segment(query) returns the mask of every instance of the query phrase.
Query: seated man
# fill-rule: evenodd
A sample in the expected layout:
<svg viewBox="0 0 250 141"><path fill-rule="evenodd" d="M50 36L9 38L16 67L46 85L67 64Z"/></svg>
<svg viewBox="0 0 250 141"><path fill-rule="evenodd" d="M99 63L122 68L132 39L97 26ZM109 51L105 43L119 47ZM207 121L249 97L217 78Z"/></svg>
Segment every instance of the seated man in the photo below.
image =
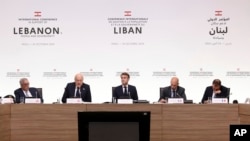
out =
<svg viewBox="0 0 250 141"><path fill-rule="evenodd" d="M62 102L65 103L66 103L66 99L69 98L80 98L83 100L81 101L87 102L91 102L91 95L90 86L88 84L84 83L83 82L84 78L82 74L81 75L80 73L75 75L75 82L69 83L68 83L66 87L62 98Z"/></svg>
<svg viewBox="0 0 250 141"><path fill-rule="evenodd" d="M128 99L138 100L138 96L137 92L136 87L128 84L130 77L130 75L128 73L124 72L119 76L121 77L121 81L122 85L115 87L113 94L113 97L117 99L130 98Z"/></svg>
<svg viewBox="0 0 250 141"><path fill-rule="evenodd" d="M15 90L14 92L16 99L16 103L20 103L20 98L22 97L26 98L24 97L29 97L40 98L42 103L43 103L43 99L36 88L32 87L29 87L29 82L27 78L22 78L21 80L20 78L19 84L20 82L20 86L21 88Z"/></svg>
<svg viewBox="0 0 250 141"><path fill-rule="evenodd" d="M166 98L184 98L182 99L187 100L185 92L185 89L184 88L179 86L179 79L176 77L172 77L170 82L170 86L164 88L163 92L160 96L159 101L160 103L164 103L168 102L166 100Z"/></svg>
<svg viewBox="0 0 250 141"><path fill-rule="evenodd" d="M221 85L221 81L219 79L215 79L214 81L213 79L212 86L208 86L205 91L203 97L201 101L203 103L208 103L207 101L209 97L214 98L228 98L229 95L228 88L225 87Z"/></svg>

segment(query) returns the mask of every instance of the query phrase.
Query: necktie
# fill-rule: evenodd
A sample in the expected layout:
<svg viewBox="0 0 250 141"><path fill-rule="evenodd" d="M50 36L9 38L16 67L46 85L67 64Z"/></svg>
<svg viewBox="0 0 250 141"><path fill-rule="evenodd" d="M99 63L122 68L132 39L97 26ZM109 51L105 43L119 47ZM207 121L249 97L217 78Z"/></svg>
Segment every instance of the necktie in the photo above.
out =
<svg viewBox="0 0 250 141"><path fill-rule="evenodd" d="M126 85L124 88L125 90L124 89L124 94L127 95L128 93Z"/></svg>
<svg viewBox="0 0 250 141"><path fill-rule="evenodd" d="M176 96L176 91L174 89L173 94L173 98L177 97Z"/></svg>
<svg viewBox="0 0 250 141"><path fill-rule="evenodd" d="M79 98L80 96L80 91L79 93L80 89L81 88L77 87L76 97Z"/></svg>

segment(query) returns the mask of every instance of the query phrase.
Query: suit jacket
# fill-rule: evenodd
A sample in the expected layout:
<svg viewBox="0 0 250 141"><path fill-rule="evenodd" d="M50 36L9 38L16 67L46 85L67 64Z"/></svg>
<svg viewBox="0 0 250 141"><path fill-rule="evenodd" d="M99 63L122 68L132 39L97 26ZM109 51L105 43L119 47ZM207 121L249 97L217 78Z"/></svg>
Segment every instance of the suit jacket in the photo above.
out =
<svg viewBox="0 0 250 141"><path fill-rule="evenodd" d="M171 98L171 86L167 86L169 87L165 87L163 90L163 92L160 96L159 101L162 99L165 99L167 96L167 98ZM182 99L187 100L185 92L185 88L178 86L176 92L176 97L174 98L184 98Z"/></svg>
<svg viewBox="0 0 250 141"><path fill-rule="evenodd" d="M73 83L68 83L66 87L62 98L62 102L65 103L66 103L66 99L69 98L73 98L75 94L75 89L76 87L75 82L71 82ZM90 86L87 84L83 83L80 88L80 92L81 92L80 94L83 101L86 102L90 102L92 101L91 98L92 100L91 95Z"/></svg>
<svg viewBox="0 0 250 141"><path fill-rule="evenodd" d="M14 92L16 99L16 103L20 103L20 97L26 97L22 89L20 87L18 90L17 88ZM39 93L37 89L33 87L30 87L29 90L30 94L31 92L32 97L36 98L40 98L42 103L43 103L43 98L42 97Z"/></svg>
<svg viewBox="0 0 250 141"><path fill-rule="evenodd" d="M220 87L221 93L220 94L216 94L215 97L216 98L229 98L229 92L227 87L223 86ZM212 86L208 86L205 91L202 99L201 102L204 103L204 101L208 100L208 97L212 97L213 95L213 90Z"/></svg>
<svg viewBox="0 0 250 141"><path fill-rule="evenodd" d="M129 85L128 86L128 91L129 95L125 95L123 92L123 88L121 84L120 86L115 87L113 94L113 98L114 97L117 99L121 98L123 96L129 96L130 94L131 99L136 100L138 100L138 96L137 91L135 86Z"/></svg>

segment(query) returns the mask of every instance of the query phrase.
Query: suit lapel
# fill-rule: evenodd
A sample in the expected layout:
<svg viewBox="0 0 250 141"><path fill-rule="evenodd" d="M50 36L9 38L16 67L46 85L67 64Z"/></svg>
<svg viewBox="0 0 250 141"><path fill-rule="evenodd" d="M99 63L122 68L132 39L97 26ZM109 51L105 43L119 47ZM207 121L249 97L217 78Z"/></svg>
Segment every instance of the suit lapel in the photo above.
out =
<svg viewBox="0 0 250 141"><path fill-rule="evenodd" d="M21 88L20 92L21 90L21 96L19 97L26 97L26 96Z"/></svg>
<svg viewBox="0 0 250 141"><path fill-rule="evenodd" d="M30 88L29 87L29 91L32 97L34 97L32 92Z"/></svg>
<svg viewBox="0 0 250 141"><path fill-rule="evenodd" d="M176 94L177 97L180 97L178 95L180 95L180 89L179 86L177 87ZM177 95L177 94L179 94Z"/></svg>
<svg viewBox="0 0 250 141"><path fill-rule="evenodd" d="M83 83L80 89L81 93L81 97L82 96L84 95L86 90L85 89L84 85Z"/></svg>
<svg viewBox="0 0 250 141"><path fill-rule="evenodd" d="M32 89L29 89L29 91L32 97L38 97L36 95L36 91L32 91ZM34 89L33 88L33 90L34 90Z"/></svg>
<svg viewBox="0 0 250 141"><path fill-rule="evenodd" d="M120 93L122 97L123 94L123 86L121 84L120 89Z"/></svg>
<svg viewBox="0 0 250 141"><path fill-rule="evenodd" d="M72 86L71 91L71 95L72 93L71 97L74 97L75 95L75 87L76 89L75 82Z"/></svg>
<svg viewBox="0 0 250 141"><path fill-rule="evenodd" d="M211 90L209 97L213 97L213 88L211 87L210 91Z"/></svg>
<svg viewBox="0 0 250 141"><path fill-rule="evenodd" d="M169 92L169 97L172 98L171 89L171 88L170 86L168 90Z"/></svg>

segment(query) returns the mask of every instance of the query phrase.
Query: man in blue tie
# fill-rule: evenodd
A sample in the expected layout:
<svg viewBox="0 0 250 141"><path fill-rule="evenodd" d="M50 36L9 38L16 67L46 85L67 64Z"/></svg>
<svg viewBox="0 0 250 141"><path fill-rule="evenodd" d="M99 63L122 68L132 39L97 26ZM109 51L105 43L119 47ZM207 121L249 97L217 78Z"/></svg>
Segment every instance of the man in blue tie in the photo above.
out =
<svg viewBox="0 0 250 141"><path fill-rule="evenodd" d="M69 98L81 98L83 102L89 102L93 101L91 99L91 95L90 86L88 84L84 83L83 82L84 78L82 74L81 73L77 73L79 74L76 74L74 80L75 78L75 82L68 83L66 87L62 98L62 102L65 103L66 103L66 99Z"/></svg>
<svg viewBox="0 0 250 141"><path fill-rule="evenodd" d="M137 91L135 86L131 85L128 84L130 77L130 75L128 73L124 72L120 75L122 85L120 85L116 87L115 88L113 93L113 97L117 99L130 98L128 99L138 100L138 96Z"/></svg>
<svg viewBox="0 0 250 141"><path fill-rule="evenodd" d="M162 103L166 103L166 98L183 98L184 100L188 99L186 97L185 90L186 89L180 86L179 85L179 79L176 77L172 77L170 82L170 86L168 86L163 89L163 93L160 95L159 102Z"/></svg>

